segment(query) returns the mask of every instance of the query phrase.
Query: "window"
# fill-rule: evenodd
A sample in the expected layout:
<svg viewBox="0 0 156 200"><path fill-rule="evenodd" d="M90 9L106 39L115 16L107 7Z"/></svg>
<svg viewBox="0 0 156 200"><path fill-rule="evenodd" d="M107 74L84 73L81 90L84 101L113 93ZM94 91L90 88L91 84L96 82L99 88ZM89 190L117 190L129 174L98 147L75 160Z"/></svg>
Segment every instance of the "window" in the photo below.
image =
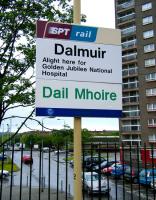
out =
<svg viewBox="0 0 156 200"><path fill-rule="evenodd" d="M143 32L143 38L146 39L150 38L154 36L154 31L153 30L150 30Z"/></svg>
<svg viewBox="0 0 156 200"><path fill-rule="evenodd" d="M147 44L149 45L145 45L144 48L144 53L147 53L155 50L155 45L153 44Z"/></svg>
<svg viewBox="0 0 156 200"><path fill-rule="evenodd" d="M156 88L149 88L151 89L146 89L146 96L156 96Z"/></svg>
<svg viewBox="0 0 156 200"><path fill-rule="evenodd" d="M156 73L150 73L146 75L145 76L146 81L155 81L156 79Z"/></svg>
<svg viewBox="0 0 156 200"><path fill-rule="evenodd" d="M145 16L142 20L142 24L144 25L149 24L153 22L153 16L147 16L146 18Z"/></svg>
<svg viewBox="0 0 156 200"><path fill-rule="evenodd" d="M146 3L142 5L142 11L144 11L152 9L152 3L150 2L148 3Z"/></svg>
<svg viewBox="0 0 156 200"><path fill-rule="evenodd" d="M156 103L149 103L151 104L147 104L147 110L150 111L156 111Z"/></svg>
<svg viewBox="0 0 156 200"><path fill-rule="evenodd" d="M148 122L148 126L156 126L156 119L152 118L154 119L149 119Z"/></svg>
<svg viewBox="0 0 156 200"><path fill-rule="evenodd" d="M146 59L145 62L145 67L155 66L156 62L155 63L155 58L149 58L151 59Z"/></svg>

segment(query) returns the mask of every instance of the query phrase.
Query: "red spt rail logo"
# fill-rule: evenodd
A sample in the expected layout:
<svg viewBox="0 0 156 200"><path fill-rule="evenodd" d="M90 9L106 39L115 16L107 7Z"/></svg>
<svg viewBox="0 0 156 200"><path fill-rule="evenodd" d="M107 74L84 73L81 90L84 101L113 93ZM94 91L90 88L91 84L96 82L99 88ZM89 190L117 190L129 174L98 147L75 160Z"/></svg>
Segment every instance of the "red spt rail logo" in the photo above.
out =
<svg viewBox="0 0 156 200"><path fill-rule="evenodd" d="M69 39L70 37L70 36L72 25L68 24L64 24L48 22L44 21L38 21L37 24L37 37L40 38L50 38L65 39Z"/></svg>

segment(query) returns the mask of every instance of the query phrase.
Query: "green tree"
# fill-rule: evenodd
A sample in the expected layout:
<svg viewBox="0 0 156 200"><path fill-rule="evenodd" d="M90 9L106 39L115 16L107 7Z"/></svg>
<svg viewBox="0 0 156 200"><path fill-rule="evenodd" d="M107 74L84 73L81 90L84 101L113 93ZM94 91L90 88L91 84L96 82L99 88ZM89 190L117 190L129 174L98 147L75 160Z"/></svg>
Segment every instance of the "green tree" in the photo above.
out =
<svg viewBox="0 0 156 200"><path fill-rule="evenodd" d="M87 130L89 129L83 129L82 132L82 140L85 144L85 142L89 142L92 136L92 134Z"/></svg>
<svg viewBox="0 0 156 200"><path fill-rule="evenodd" d="M72 13L72 6L70 3L71 0L5 0L1 0L0 3L0 69L0 126L3 120L7 119L6 115L8 111L17 107L32 107L34 104L34 87L35 78L34 80L35 52L35 37L36 21L40 19L45 20L59 22L66 22L71 23L73 14ZM82 17L83 21L85 17Z"/></svg>

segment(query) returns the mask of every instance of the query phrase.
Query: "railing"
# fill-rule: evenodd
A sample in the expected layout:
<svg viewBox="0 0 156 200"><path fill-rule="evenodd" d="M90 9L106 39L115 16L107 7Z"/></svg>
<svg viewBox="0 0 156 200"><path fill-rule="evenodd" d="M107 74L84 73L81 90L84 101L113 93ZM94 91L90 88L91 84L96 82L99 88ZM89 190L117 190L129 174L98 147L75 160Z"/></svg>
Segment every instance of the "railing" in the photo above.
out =
<svg viewBox="0 0 156 200"><path fill-rule="evenodd" d="M123 85L123 89L134 89L138 88L139 84L138 81L134 81L136 82L131 82L123 83L122 87Z"/></svg>
<svg viewBox="0 0 156 200"><path fill-rule="evenodd" d="M117 5L117 9L118 11L123 9L127 9L133 6L134 6L134 1L127 1L127 2L120 4Z"/></svg>
<svg viewBox="0 0 156 200"><path fill-rule="evenodd" d="M137 53L130 53L132 54L123 55L122 58L123 63L124 62L134 60L138 59L137 58Z"/></svg>
<svg viewBox="0 0 156 200"><path fill-rule="evenodd" d="M127 132L132 131L141 131L141 126L139 125L123 125L122 127L122 131L129 131Z"/></svg>
<svg viewBox="0 0 156 200"><path fill-rule="evenodd" d="M132 48L136 46L136 41L138 40L135 39L133 40L127 41L122 43L122 49Z"/></svg>
<svg viewBox="0 0 156 200"><path fill-rule="evenodd" d="M124 29L121 30L121 35L124 36L129 36L134 35L135 32L136 34L136 26L134 26Z"/></svg>
<svg viewBox="0 0 156 200"><path fill-rule="evenodd" d="M135 13L133 13L120 17L117 18L118 22L118 23L122 23L130 20L135 19Z"/></svg>
<svg viewBox="0 0 156 200"><path fill-rule="evenodd" d="M133 117L140 116L140 111L138 110L134 111L123 111L123 116L126 117Z"/></svg>
<svg viewBox="0 0 156 200"><path fill-rule="evenodd" d="M134 103L139 102L139 97L137 96L130 96L128 97L124 97L122 98L123 104L130 103Z"/></svg>
<svg viewBox="0 0 156 200"><path fill-rule="evenodd" d="M139 147L140 140L135 139L134 142L138 142L135 146L131 146L134 140L130 140L127 146L118 143L112 144L108 142L102 143L91 143L83 144L82 151L82 176L82 200L95 199L121 200L128 199L134 199L141 200L143 199L156 200L156 194L151 188L155 180L156 152L154 146L147 148L145 144L143 147ZM12 150L4 149L4 145L0 148L2 149L0 164L2 175L0 181L0 200L65 200L71 200L74 198L73 183L74 179L73 170L74 163L73 160L73 153L69 150L67 143L65 147L56 146L55 152L51 147L45 148L46 152L42 149L34 150L32 146L28 146L26 150L22 149L16 151L14 145L12 146ZM7 166L9 166L9 174L5 171ZM19 167L15 171L15 163ZM147 179L150 175L150 181Z"/></svg>
<svg viewBox="0 0 156 200"><path fill-rule="evenodd" d="M123 70L122 71L122 75L125 76L129 76L134 75L138 73L138 67L133 67L135 68L131 68Z"/></svg>

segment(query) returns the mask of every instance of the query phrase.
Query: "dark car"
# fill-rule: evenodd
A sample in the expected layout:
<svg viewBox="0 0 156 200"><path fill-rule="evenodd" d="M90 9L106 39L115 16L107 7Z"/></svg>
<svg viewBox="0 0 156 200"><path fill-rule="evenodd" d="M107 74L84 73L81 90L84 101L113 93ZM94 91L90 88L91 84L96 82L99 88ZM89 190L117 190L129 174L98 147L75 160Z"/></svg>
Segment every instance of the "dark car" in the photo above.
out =
<svg viewBox="0 0 156 200"><path fill-rule="evenodd" d="M1 153L0 154L0 160L3 161L1 160L6 160L7 159L7 155L4 153L5 154Z"/></svg>
<svg viewBox="0 0 156 200"><path fill-rule="evenodd" d="M130 166L125 169L124 178L125 179L129 181L132 181L134 183L138 183L139 175L139 171L142 169L138 170L137 168L131 167Z"/></svg>
<svg viewBox="0 0 156 200"><path fill-rule="evenodd" d="M83 167L84 168L88 171L91 171L93 167L94 166L100 164L104 161L105 161L105 158L97 156L85 156L83 160L82 159Z"/></svg>
<svg viewBox="0 0 156 200"><path fill-rule="evenodd" d="M101 171L105 168L111 167L110 166L115 163L115 161L108 161L107 160L103 161L100 165L97 165L93 167L93 171L100 172L98 171L103 172Z"/></svg>

